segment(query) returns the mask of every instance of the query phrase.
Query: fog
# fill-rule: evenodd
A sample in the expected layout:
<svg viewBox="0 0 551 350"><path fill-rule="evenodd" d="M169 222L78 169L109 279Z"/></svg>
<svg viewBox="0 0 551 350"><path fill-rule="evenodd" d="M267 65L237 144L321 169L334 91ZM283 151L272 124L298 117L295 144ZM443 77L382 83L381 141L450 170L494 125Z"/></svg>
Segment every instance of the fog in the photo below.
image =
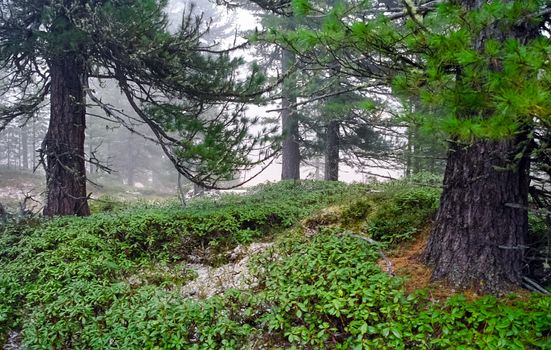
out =
<svg viewBox="0 0 551 350"><path fill-rule="evenodd" d="M111 121L99 107L90 105L87 109L86 150L88 184L87 188L93 198L100 198L105 195L120 194L130 198L139 198L145 194L158 198L176 196L179 176L173 165L155 141L153 135L147 126L141 123L115 85L91 80L90 86L103 103L107 103L124 112L130 117L123 123ZM38 202L42 201L45 187L44 173L38 154L48 126L49 108L46 104L40 111L26 120L22 119L10 124L0 135L0 203L14 204L27 196ZM165 10L170 21L170 30L175 31L181 21L182 14L192 9L197 13L202 13L206 23L210 23L210 29L202 40L222 49L245 43L247 32L261 27L260 19L250 11L241 9L231 10L204 0L197 2L193 5L186 1L171 0ZM260 173L268 163L257 166L247 171L235 174L235 180L227 184L232 185L248 180L244 186L250 186L269 181L278 181L281 176L281 159L275 159ZM367 162L361 170L342 164L340 168L340 180L348 182L374 180L373 175L380 175L384 178L400 177L402 173L401 168L383 169ZM259 117L261 121L271 120L272 124L278 124L279 112L267 112L280 107L279 99L262 106L249 105L245 113L250 118ZM318 156L301 164L301 179L323 179L323 156ZM248 63L262 59L251 45L235 52L231 55L244 57ZM183 191L188 194L193 188L192 183L183 179ZM263 122L252 127L252 133L262 132ZM268 73L274 75L279 73L278 69L268 68Z"/></svg>

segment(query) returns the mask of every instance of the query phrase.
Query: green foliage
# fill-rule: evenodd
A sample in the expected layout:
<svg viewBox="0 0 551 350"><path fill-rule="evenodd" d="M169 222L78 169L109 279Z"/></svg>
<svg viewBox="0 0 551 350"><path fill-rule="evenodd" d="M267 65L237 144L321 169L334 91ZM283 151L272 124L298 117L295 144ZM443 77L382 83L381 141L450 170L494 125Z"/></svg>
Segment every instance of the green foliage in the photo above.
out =
<svg viewBox="0 0 551 350"><path fill-rule="evenodd" d="M269 348L336 349L373 348L377 349L546 348L546 337L551 335L550 298L534 296L530 300L483 298L472 303L457 297L443 304L432 302L422 291L408 296L401 288L401 280L382 273L378 266L378 248L348 234L341 228L324 229L309 239L296 227L277 237L277 244L252 260L251 267L255 282L254 289L242 291L229 290L225 294L199 301L181 296L179 288L197 275L186 266L186 255L204 253L204 260L219 263L213 255L238 243L272 236L324 207L346 207L348 201L369 195L372 200L365 210L367 217L380 220L412 211L416 219L391 219L404 225L421 225L436 203L437 191L402 182L369 186L305 181L281 183L257 187L248 195L196 200L186 209L173 207L155 208L140 206L126 210L97 214L87 218L63 218L4 225L0 234L0 344L10 329L22 329L24 344L28 349L70 348L107 349L240 349L262 344ZM378 232L393 232L399 225L395 224Z"/></svg>
<svg viewBox="0 0 551 350"><path fill-rule="evenodd" d="M98 213L115 211L122 210L127 204L119 200L108 195L104 195L95 200L91 201L89 205L90 209L92 213Z"/></svg>
<svg viewBox="0 0 551 350"><path fill-rule="evenodd" d="M52 0L39 2L21 1L14 3L9 14L0 14L0 35L3 41L0 62L3 68L12 78L1 86L2 93L14 89L20 91L11 102L2 102L0 130L18 118L34 114L43 106L51 84L55 84L56 68L70 63L74 68L62 72L64 80L83 79L83 86L88 84L85 62L93 62L97 69L112 70L116 65L118 74L108 74L130 105L122 108L121 104L99 103L100 98L95 91L88 90L92 104L99 105L104 115L115 116L116 123L128 126L126 120L131 110L140 115L171 162L187 177L206 184L219 184L220 180L232 179L237 171L249 169L263 160L253 161L250 155L260 152L268 158L277 147L267 144L269 129L254 135L249 130L251 123L244 115L244 103L259 102L266 79L255 64L245 68L243 59L225 52L209 52L207 38L209 23L200 13L195 14L193 5L181 13L179 27L173 28L166 10L167 1L146 0L134 1L117 0L99 1ZM76 144L67 145L75 158L84 158L82 145ZM51 103L68 98L64 89L52 91ZM138 81L150 87L139 93L131 84ZM83 176L78 166L67 173ZM68 132L69 124L59 128L59 133ZM76 105L80 101L67 99ZM44 62L41 67L33 62ZM243 77L244 67L248 77ZM70 192L67 197L78 195ZM36 74L42 79L33 79Z"/></svg>
<svg viewBox="0 0 551 350"><path fill-rule="evenodd" d="M439 10L428 14L423 24L432 30L418 32L412 36L411 47L423 48L422 61L425 66L422 70L414 69L395 77L395 87L397 92L405 92L409 95L420 96L426 107L439 113L427 115L424 124L431 123L436 130L442 130L463 140L469 141L478 138L496 139L513 136L522 125L533 125L535 120L546 117L550 112L549 90L545 82L550 72L546 62L549 51L549 42L546 38L529 33L526 28L537 25L538 19L526 24L524 32L518 28L518 22L529 21L526 16L542 5L542 1L513 1L484 4L475 10L467 10L460 4L445 3L439 6ZM482 36L484 47L475 50ZM445 67L457 67L451 71ZM455 78L459 71L461 79Z"/></svg>
<svg viewBox="0 0 551 350"><path fill-rule="evenodd" d="M466 142L478 139L499 139L513 137L525 127L549 127L548 118L551 108L549 82L551 73L548 62L551 47L548 38L539 29L547 19L545 15L534 16L548 7L548 1L540 0L484 2L477 5L450 1L441 2L432 9L397 20L371 2L339 2L334 6L302 0L294 2L295 14L306 22L300 36L292 31L277 30L272 39L287 47L299 47L298 52L305 49L300 44L307 37L309 54L316 56L312 61L321 62L329 56L342 63L339 68L358 78L358 85L376 78L382 82L392 81L394 95L410 98L421 103L424 116L419 119L421 127L430 127L434 132L445 133ZM373 57L381 58L375 64L394 72L380 76L371 69L365 69L364 63ZM307 12L318 12L318 22L302 18ZM367 21L365 13L374 14ZM394 63L387 67L385 60ZM351 64L354 59L358 65Z"/></svg>
<svg viewBox="0 0 551 350"><path fill-rule="evenodd" d="M360 231L383 243L394 244L413 238L422 228L426 226L438 207L440 191L436 188L411 185L410 179L402 182L398 182L387 185L382 185L374 191L344 207L342 214L342 222L345 227Z"/></svg>
<svg viewBox="0 0 551 350"><path fill-rule="evenodd" d="M550 229L546 221L545 214L541 214L537 215L533 213L529 213L528 217L529 223L529 229L530 235L536 238L543 238L547 236L551 235Z"/></svg>
<svg viewBox="0 0 551 350"><path fill-rule="evenodd" d="M241 324L235 315L240 314L239 305L228 297L224 299L215 297L201 303L185 299L176 293L149 286L133 290L122 284L103 286L86 284L78 285L74 284L63 290L63 296L47 307L33 313L33 321L25 329L25 345L31 348L60 348L68 344L73 348L116 349L235 349L237 343L242 343L254 331L251 326ZM52 315L70 316L62 319L52 319Z"/></svg>
<svg viewBox="0 0 551 350"><path fill-rule="evenodd" d="M374 239L390 243L396 243L413 238L435 213L438 207L438 201L440 194L439 189L429 188L408 188L399 189L392 195L381 196L378 209L369 217L368 224L368 231Z"/></svg>
<svg viewBox="0 0 551 350"><path fill-rule="evenodd" d="M303 16L308 15L308 14L312 9L312 8L308 2L309 1L301 0L292 0L291 3L293 8L293 12L298 15Z"/></svg>
<svg viewBox="0 0 551 350"><path fill-rule="evenodd" d="M401 289L401 281L380 271L376 263L378 256L375 247L360 239L340 234L338 230L327 230L309 240L302 237L283 241L277 250L259 258L256 262L258 272L265 289L257 297L264 310L270 310L260 318L275 344L285 342L296 348L312 349L501 349L545 348L550 345L547 340L551 333L551 316L548 312L551 302L549 297L535 296L529 300L511 298L501 300L491 297L482 298L471 303L460 296L442 304L431 302L424 290L408 295Z"/></svg>
<svg viewBox="0 0 551 350"><path fill-rule="evenodd" d="M278 331L291 343L316 348L325 348L330 342L334 344L343 341L342 332L348 333L352 315L360 308L368 309L374 306L370 298L386 287L397 286L398 281L390 279L382 273L375 263L377 259L377 251L360 240L346 236L340 236L328 231L314 237L311 242L307 240L284 242L277 254L283 254L286 258L263 261L259 264L264 275L266 291L262 295L270 305L271 312L263 317L268 329ZM366 317L377 318L375 313L367 310Z"/></svg>
<svg viewBox="0 0 551 350"><path fill-rule="evenodd" d="M63 319L72 307L60 300L70 294L88 301L88 293L104 293L103 289L115 284L116 290L120 290L120 281L155 264L161 263L168 264L172 268L192 253L201 255L206 262L217 264L224 262L223 251L241 243L271 235L279 229L289 227L305 216L320 208L353 195L355 187L338 183L306 182L288 182L257 187L250 196L225 196L218 200L207 199L194 201L186 210L177 207L155 208L140 206L124 211L120 210L97 214L88 218L69 217L56 219L42 223L22 223L15 225L4 225L0 232L0 291L3 296L0 300L0 334L6 334L7 329L14 327L22 320L21 313L34 311L50 314L49 318L41 318L44 322ZM186 271L171 275L150 273L145 279L161 285L178 285L192 278ZM105 306L93 306L91 313L101 313ZM65 333L75 329L75 325L65 328L55 322ZM60 304L64 309L40 309L38 305L48 308ZM79 299L84 308L88 308L88 302ZM52 327L39 324L37 320L33 325L37 327ZM30 316L26 314L24 318L27 323Z"/></svg>

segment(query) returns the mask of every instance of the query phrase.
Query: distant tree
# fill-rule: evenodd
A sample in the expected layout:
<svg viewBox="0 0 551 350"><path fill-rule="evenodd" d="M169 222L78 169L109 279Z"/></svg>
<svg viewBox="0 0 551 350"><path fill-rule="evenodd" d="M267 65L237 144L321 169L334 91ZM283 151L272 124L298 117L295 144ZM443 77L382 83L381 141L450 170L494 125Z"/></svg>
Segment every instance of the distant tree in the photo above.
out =
<svg viewBox="0 0 551 350"><path fill-rule="evenodd" d="M406 143L403 149L403 160L405 164L405 175L409 176L421 173L429 173L439 175L443 175L446 164L446 158L447 144L444 132L424 128L422 120L428 111L422 109L417 100L410 98L402 104L410 110L405 112L401 119L407 119L407 123L403 124L407 127L406 136Z"/></svg>
<svg viewBox="0 0 551 350"><path fill-rule="evenodd" d="M283 83L281 95L282 103L280 109L283 135L282 156L282 179L299 179L300 163L310 164L311 158L318 162L321 152L325 160L325 180L338 180L339 161L343 161L351 165L370 162L365 157L382 159L384 155L375 147L383 145L381 136L374 132L369 135L373 140L364 139L373 129L367 124L362 126L362 122L366 121L366 113L358 113L360 102L371 99L354 93L358 88L347 82L351 74L341 75L339 65L334 58L335 53L320 49L311 54L303 49L304 44L308 44L308 40L296 43L294 39L304 28L321 29L322 23L316 16L310 17L294 16L291 1L261 1L253 0L253 2L268 12L277 14L276 18L270 18L262 23L267 27L263 33L254 35L256 42L277 44L281 52L283 73L287 78ZM293 32L296 27L295 37L287 38L279 36L279 32ZM323 6L330 8L337 4L333 1L326 1ZM341 151L346 152L346 156L340 160Z"/></svg>
<svg viewBox="0 0 551 350"><path fill-rule="evenodd" d="M269 62L272 69L280 70L282 75L286 77L280 87L280 93L277 97L281 102L280 114L281 136L281 155L282 165L281 180L296 180L300 179L300 166L303 159L300 152L300 114L296 106L300 89L297 83L301 72L297 69L298 65L297 58L294 51L276 43L261 42L255 42L260 54L266 54L267 49L261 46L267 44L272 51L267 60ZM270 8L263 8L264 10L260 15L262 18L262 24L271 27L278 28L284 30L293 30L296 21L291 12L283 12Z"/></svg>
<svg viewBox="0 0 551 350"><path fill-rule="evenodd" d="M297 101L297 96L296 75L292 74L283 82L281 97L281 127L283 139L282 142L282 169L281 180L287 180L292 179L296 180L300 179L300 164L301 160L299 138L299 116L295 105ZM286 49L281 49L281 59L282 73L287 76L294 67L296 63L296 58L294 53Z"/></svg>
<svg viewBox="0 0 551 350"><path fill-rule="evenodd" d="M163 9L167 2L152 0L127 1L119 0L86 2L70 0L38 1L32 0L1 0L0 5L0 67L8 73L0 87L4 92L16 87L21 92L6 99L0 110L1 129L19 117L32 115L46 103L50 105L50 125L41 150L44 158L47 182L47 198L44 215L89 215L87 200L84 145L87 103L99 105L107 118L123 123L124 112L102 102L88 83L93 80L115 81L136 114L153 132L157 141L181 174L195 182L215 187L218 180L230 177L235 170L252 166L247 154L258 151L261 140L246 133L249 122L242 117L243 108L235 105L255 97L263 78L254 70L246 81L239 81L235 74L242 61L230 58L228 53L220 53L200 40L207 30L201 19L190 12L182 16L181 25L175 33L167 31L167 19ZM202 113L211 108L218 108L218 118L207 120L201 118ZM198 132L205 135L202 143L196 144L191 141Z"/></svg>
<svg viewBox="0 0 551 350"><path fill-rule="evenodd" d="M358 94L350 93L345 93L329 98L325 101L309 104L302 110L304 129L313 135L309 138L303 137L303 153L305 157L317 159L321 155L324 159L324 180L337 181L339 177L339 170L340 164L345 164L361 171L363 167L370 166L386 167L389 163L395 160L388 156L392 153L393 145L385 130L379 128L380 121L378 116L380 112L373 103L373 108L366 108L369 99ZM341 85L334 89L343 89Z"/></svg>

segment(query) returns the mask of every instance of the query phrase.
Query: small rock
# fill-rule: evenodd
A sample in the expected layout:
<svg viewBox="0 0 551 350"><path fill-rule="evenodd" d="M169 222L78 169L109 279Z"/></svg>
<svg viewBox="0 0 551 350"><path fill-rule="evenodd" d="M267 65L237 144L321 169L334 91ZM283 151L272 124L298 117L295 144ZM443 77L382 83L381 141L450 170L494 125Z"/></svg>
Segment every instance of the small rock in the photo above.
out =
<svg viewBox="0 0 551 350"><path fill-rule="evenodd" d="M17 331L10 331L8 334L8 339L6 343L4 345L3 350L19 350L23 349L22 346L22 341L21 332Z"/></svg>
<svg viewBox="0 0 551 350"><path fill-rule="evenodd" d="M200 264L188 264L188 268L194 270L197 274L197 278L181 288L181 294L184 296L202 299L221 294L229 288L246 289L251 287L249 271L247 266L250 257L263 251L272 245L272 243L254 243L248 246L239 246L228 253L231 263L215 268Z"/></svg>

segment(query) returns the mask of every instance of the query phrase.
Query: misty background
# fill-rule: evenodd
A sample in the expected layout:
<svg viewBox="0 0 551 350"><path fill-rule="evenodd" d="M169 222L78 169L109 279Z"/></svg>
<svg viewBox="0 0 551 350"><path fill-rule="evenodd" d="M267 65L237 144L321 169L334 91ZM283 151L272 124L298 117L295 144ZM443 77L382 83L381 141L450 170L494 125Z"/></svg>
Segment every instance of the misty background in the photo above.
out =
<svg viewBox="0 0 551 350"><path fill-rule="evenodd" d="M86 146L88 190L93 200L108 195L115 195L123 199L159 199L176 196L183 193L188 197L202 193L201 189L179 175L158 144L149 128L136 116L116 85L92 81L90 86L100 97L102 103L111 105L129 115L123 123L111 120L100 108L91 104L87 110ZM44 107L37 113L10 125L0 133L0 202L11 208L26 199L36 208L40 208L45 187L44 172L39 157L39 150L48 127L49 115L49 104L46 100ZM229 9L205 0L192 3L181 0L170 0L166 8L171 30L176 30L184 13L190 11L202 15L210 29L203 39L218 50L239 46L247 41L246 37L255 31L261 30L265 21L271 21L271 16L254 7ZM412 164L393 156L383 158L369 152L348 152L341 150L339 169L339 181L360 182L381 181L402 176L411 170ZM317 142L325 126L320 124L324 118L323 103L310 103L296 107L303 120L300 127L301 147L300 179L323 179L325 164L322 146ZM279 48L259 45L247 45L231 54L244 58L248 63L257 62L274 79L281 73ZM386 126L372 132L394 150L429 148L438 148L435 152L441 152L443 146L426 141L427 145L411 145L411 131L399 126L390 128ZM269 181L278 181L281 177L281 159L276 159L270 163L236 175L234 180L225 184L231 186L251 178L243 187L252 186ZM248 105L245 114L250 118L258 117L260 122L253 127L253 132L258 132L267 125L278 126L281 118L280 99L275 99L262 105ZM438 173L442 167L442 161L432 160L428 170ZM343 133L361 128L356 124L347 124L343 122L341 126ZM395 101L385 101L390 107L389 111L400 111L401 105ZM379 116L379 120L393 117L388 111Z"/></svg>

